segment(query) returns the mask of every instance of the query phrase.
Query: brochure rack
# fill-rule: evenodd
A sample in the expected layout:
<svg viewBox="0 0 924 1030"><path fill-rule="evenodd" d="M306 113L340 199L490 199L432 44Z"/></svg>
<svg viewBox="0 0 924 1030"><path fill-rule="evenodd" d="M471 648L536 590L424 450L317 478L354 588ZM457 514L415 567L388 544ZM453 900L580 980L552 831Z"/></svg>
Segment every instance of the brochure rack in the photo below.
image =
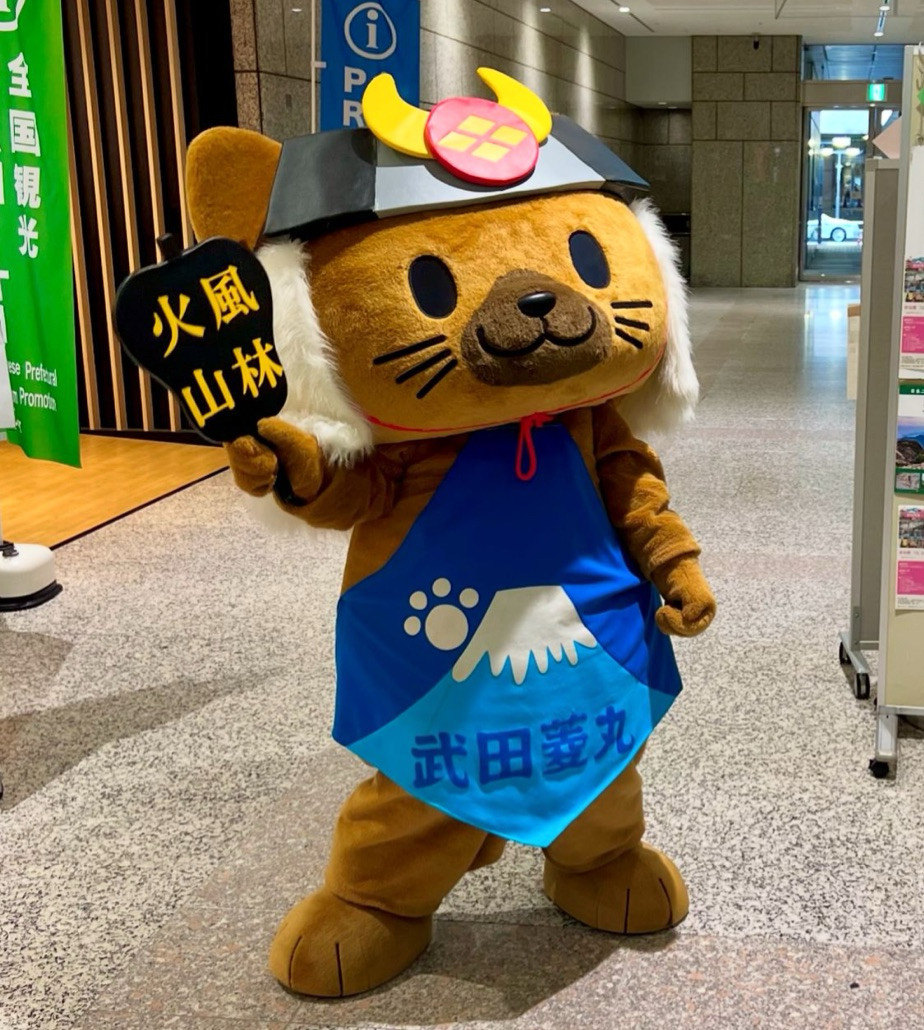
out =
<svg viewBox="0 0 924 1030"><path fill-rule="evenodd" d="M874 755L869 768L878 779L895 773L898 755L898 719L904 715L924 716L924 585L924 546L899 526L900 507L910 504L924 510L924 492L896 494L896 448L899 426L899 387L901 380L921 383L924 361L924 303L915 305L906 285L906 268L924 258L924 46L905 49L902 144L895 185L895 217L889 218L887 197L893 162L869 162L875 193L872 246L864 258L864 321L861 325L860 385L858 390L857 451L851 627L842 635L840 658L853 667L857 697L869 696L869 671L861 652L878 646L879 662ZM913 569L899 599L899 565ZM900 531L902 545L907 547L899 560ZM888 255L890 227L894 243ZM880 601L874 600L877 577ZM885 309L891 307L890 322Z"/></svg>

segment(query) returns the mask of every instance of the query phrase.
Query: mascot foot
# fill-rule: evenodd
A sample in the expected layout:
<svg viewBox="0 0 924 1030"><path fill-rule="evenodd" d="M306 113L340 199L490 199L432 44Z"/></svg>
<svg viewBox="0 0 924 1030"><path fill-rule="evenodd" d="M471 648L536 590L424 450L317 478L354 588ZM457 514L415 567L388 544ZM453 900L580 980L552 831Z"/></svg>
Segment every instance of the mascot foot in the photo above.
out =
<svg viewBox="0 0 924 1030"><path fill-rule="evenodd" d="M368 991L396 976L410 966L429 944L432 933L432 917L407 918L347 903L323 887L293 907L280 925L270 948L269 969L282 985L298 993L321 997L343 997Z"/></svg>
<svg viewBox="0 0 924 1030"><path fill-rule="evenodd" d="M546 862L544 876L544 891L552 902L570 916L593 928L626 935L653 933L675 927L686 917L689 907L687 890L679 872L671 860L656 849L645 844L640 844L606 865L586 873L572 873Z"/></svg>

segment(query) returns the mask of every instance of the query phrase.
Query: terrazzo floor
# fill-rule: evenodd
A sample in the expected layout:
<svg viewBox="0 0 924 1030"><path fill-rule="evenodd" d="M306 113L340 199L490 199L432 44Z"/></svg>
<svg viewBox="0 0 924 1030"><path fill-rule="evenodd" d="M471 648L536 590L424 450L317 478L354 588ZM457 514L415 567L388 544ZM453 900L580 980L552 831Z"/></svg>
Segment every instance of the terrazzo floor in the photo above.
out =
<svg viewBox="0 0 924 1030"><path fill-rule="evenodd" d="M873 746L873 702L856 702L836 659L836 640L848 610L853 408L845 399L846 306L858 298L854 287L821 286L794 290L698 291L692 304L704 398L695 424L660 448L676 504L702 542L705 566L720 600L720 615L706 636L676 647L687 689L651 742L644 764L650 839L674 856L690 885L692 915L675 933L625 942L584 929L550 907L540 891L540 855L512 845L500 864L468 876L441 909L435 943L414 969L377 992L344 1002L318 1002L287 994L264 971L267 946L280 915L321 878L333 816L363 767L328 739L332 707L332 623L346 538L330 532L271 537L253 523L225 473L57 550L62 596L39 610L0 618L0 763L7 791L0 807L0 1029L181 1030L462 1027L570 1028L909 1027L924 1026L924 823L924 740L904 729L897 779L877 782L864 771Z"/></svg>

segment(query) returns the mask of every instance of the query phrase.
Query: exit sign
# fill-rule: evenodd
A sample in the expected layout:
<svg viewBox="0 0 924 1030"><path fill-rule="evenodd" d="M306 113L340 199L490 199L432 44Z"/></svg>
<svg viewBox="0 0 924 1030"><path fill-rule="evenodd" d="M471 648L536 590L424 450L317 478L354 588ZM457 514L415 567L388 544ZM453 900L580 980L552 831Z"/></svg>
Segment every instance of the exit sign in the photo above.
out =
<svg viewBox="0 0 924 1030"><path fill-rule="evenodd" d="M869 102L885 101L886 97L886 87L885 83L869 83L867 90L867 98Z"/></svg>

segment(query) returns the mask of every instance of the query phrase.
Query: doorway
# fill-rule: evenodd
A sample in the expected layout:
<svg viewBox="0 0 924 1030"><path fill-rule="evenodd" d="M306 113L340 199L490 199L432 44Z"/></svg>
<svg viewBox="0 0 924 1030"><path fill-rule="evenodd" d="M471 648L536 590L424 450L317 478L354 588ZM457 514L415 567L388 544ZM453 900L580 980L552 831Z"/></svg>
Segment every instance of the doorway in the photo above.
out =
<svg viewBox="0 0 924 1030"><path fill-rule="evenodd" d="M805 113L805 133L806 153L804 179L800 278L805 280L850 279L860 277L863 236L865 163L871 140L898 116L898 111L886 108L859 108L807 109Z"/></svg>

